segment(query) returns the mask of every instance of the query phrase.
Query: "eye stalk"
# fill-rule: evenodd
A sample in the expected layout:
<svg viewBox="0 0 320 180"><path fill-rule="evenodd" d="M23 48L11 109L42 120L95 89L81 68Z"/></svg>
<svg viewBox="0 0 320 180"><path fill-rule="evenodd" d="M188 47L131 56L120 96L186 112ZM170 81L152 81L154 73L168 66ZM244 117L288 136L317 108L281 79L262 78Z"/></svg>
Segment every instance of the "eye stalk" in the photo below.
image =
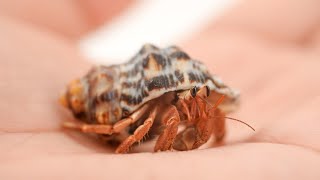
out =
<svg viewBox="0 0 320 180"><path fill-rule="evenodd" d="M199 89L195 86L190 90L190 92L192 97L195 98L197 93Z"/></svg>

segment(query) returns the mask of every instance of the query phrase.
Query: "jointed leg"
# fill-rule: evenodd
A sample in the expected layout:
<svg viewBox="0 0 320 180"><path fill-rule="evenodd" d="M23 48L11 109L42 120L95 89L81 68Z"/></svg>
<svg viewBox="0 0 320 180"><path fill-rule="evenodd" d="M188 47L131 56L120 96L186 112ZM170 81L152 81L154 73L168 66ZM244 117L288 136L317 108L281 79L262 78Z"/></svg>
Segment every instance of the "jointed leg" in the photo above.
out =
<svg viewBox="0 0 320 180"><path fill-rule="evenodd" d="M180 98L176 104L177 109L179 109L179 111L183 113L183 114L187 116L187 121L190 122L191 120L191 118L189 108L185 100L181 99ZM181 118L183 117L179 117ZM180 119L182 120L184 119Z"/></svg>
<svg viewBox="0 0 320 180"><path fill-rule="evenodd" d="M113 125L113 132L120 132L127 127L132 124L136 122L142 115L146 113L147 109L151 106L148 104L146 104L143 106L135 112L128 117L123 119L119 121Z"/></svg>
<svg viewBox="0 0 320 180"><path fill-rule="evenodd" d="M207 119L202 119L197 123L196 128L196 138L194 143L192 147L192 149L195 149L206 143L209 140L212 133L212 129L211 120Z"/></svg>
<svg viewBox="0 0 320 180"><path fill-rule="evenodd" d="M206 105L203 100L202 103L198 100L198 104L201 110L202 108L204 113L202 116L203 116L200 120L196 126L197 132L198 132L197 139L193 147L193 149L198 147L208 141L212 133L214 134L217 143L224 139L223 138L225 134L225 117L224 119L225 114L218 108L219 104L221 104L225 96L221 96L213 106L208 110L205 109L207 109Z"/></svg>
<svg viewBox="0 0 320 180"><path fill-rule="evenodd" d="M187 127L177 135L173 145L173 149L181 151L186 151L192 149L192 147L195 141L196 134L196 130L194 126L190 126L188 127Z"/></svg>
<svg viewBox="0 0 320 180"><path fill-rule="evenodd" d="M193 95L194 97L190 102L191 126L189 125L186 129L179 133L176 142L175 140L174 148L178 150L186 150L195 149L206 143L210 138L213 131L212 121L211 114L208 114L207 109L207 103L204 99L209 96L209 94L210 88L209 90L207 86L202 86L196 93L196 95ZM195 94L194 89L192 89L191 93Z"/></svg>
<svg viewBox="0 0 320 180"><path fill-rule="evenodd" d="M63 122L62 126L65 128L67 128L81 131L85 133L90 133L103 134L107 134L109 135L113 133L112 129L112 125L93 124L87 124L79 122L65 121L67 122Z"/></svg>
<svg viewBox="0 0 320 180"><path fill-rule="evenodd" d="M124 140L118 147L116 150L116 153L126 153L132 145L136 142L140 141L148 132L153 124L157 111L158 108L156 106L151 112L149 116L144 122L144 123L137 128L134 132L133 135L131 135Z"/></svg>
<svg viewBox="0 0 320 180"><path fill-rule="evenodd" d="M137 121L146 111L149 107L149 104L146 104L135 112L136 113L131 114L128 118L123 119L113 125L97 124L89 124L78 122L69 121L63 122L62 126L65 128L67 128L81 131L85 133L107 134L110 135L114 133L118 133L131 124Z"/></svg>
<svg viewBox="0 0 320 180"><path fill-rule="evenodd" d="M210 114L208 114L207 109L208 104L207 103L204 98L206 98L208 95L208 91L206 86L202 86L197 93L197 95L195 98L195 100L199 115L195 122L195 127L196 131L195 132L196 136L195 137L195 141L192 147L192 149L195 149L206 143L210 138L213 131L212 124L212 120Z"/></svg>
<svg viewBox="0 0 320 180"><path fill-rule="evenodd" d="M214 116L212 120L213 132L214 137L215 135L215 142L218 143L222 141L225 135L225 117L224 119L225 114L219 109L215 109L214 114Z"/></svg>
<svg viewBox="0 0 320 180"><path fill-rule="evenodd" d="M212 131L212 127L209 120L206 112L207 106L206 102L204 100L208 95L208 89L205 85L199 89L195 88L189 91L184 92L183 96L179 96L180 100L178 102L184 100L188 102L189 106L190 119L186 125L187 127L177 135L177 138L174 143L174 149L179 150L187 150L194 149L199 147L206 142L207 142L211 135Z"/></svg>
<svg viewBox="0 0 320 180"><path fill-rule="evenodd" d="M156 143L154 150L155 152L160 151L164 151L168 150L172 148L172 145L176 137L178 129L178 126L180 122L180 119L179 114L177 108L173 105L171 105L164 113L163 111L164 116L162 118L161 122L165 127L163 131L160 135Z"/></svg>

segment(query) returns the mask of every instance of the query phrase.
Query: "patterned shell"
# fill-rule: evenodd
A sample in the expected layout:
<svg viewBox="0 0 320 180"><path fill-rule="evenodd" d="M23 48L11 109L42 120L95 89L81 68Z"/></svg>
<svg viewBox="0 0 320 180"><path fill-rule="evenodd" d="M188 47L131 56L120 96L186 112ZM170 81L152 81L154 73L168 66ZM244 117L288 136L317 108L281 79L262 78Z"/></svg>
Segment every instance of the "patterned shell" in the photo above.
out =
<svg viewBox="0 0 320 180"><path fill-rule="evenodd" d="M129 62L120 65L106 66L98 66L93 68L86 76L81 79L81 83L85 88L84 96L87 97L85 105L86 114L91 113L91 117L101 109L107 109L110 113L109 118L110 122L115 122L125 116L132 113L145 103L162 95L167 92L190 89L195 86L199 87L206 85L214 92L224 95L230 99L237 99L238 93L227 86L215 75L210 74L206 66L200 62L190 58L186 53L182 51L177 47L173 46L162 49L150 44L146 44L142 48Z"/></svg>

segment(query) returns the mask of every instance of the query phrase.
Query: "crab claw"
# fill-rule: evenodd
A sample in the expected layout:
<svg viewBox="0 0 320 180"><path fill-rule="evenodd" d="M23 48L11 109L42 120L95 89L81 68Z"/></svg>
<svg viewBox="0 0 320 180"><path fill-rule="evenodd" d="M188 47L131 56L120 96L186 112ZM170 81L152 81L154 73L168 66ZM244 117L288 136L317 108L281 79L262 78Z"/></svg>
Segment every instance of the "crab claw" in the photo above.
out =
<svg viewBox="0 0 320 180"><path fill-rule="evenodd" d="M192 126L190 127L188 127L179 133L176 138L173 144L173 149L181 151L184 151L193 149L192 147L196 140L196 129Z"/></svg>
<svg viewBox="0 0 320 180"><path fill-rule="evenodd" d="M203 119L199 121L198 122L196 126L196 132L195 141L192 147L192 149L194 149L198 148L202 145L206 143L210 138L212 133L213 128L212 127L210 119Z"/></svg>

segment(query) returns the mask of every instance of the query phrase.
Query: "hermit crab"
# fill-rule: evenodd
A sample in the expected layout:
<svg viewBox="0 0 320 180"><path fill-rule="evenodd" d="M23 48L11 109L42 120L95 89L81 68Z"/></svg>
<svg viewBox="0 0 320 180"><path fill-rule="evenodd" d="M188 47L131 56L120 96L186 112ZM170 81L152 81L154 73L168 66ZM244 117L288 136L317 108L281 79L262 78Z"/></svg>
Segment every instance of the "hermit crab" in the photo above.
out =
<svg viewBox="0 0 320 180"><path fill-rule="evenodd" d="M71 110L77 122L67 121L63 123L63 127L97 135L107 142L117 143L116 153L127 153L132 145L145 139L151 139L158 135L153 151L180 150L188 150L195 149L207 142L213 134L217 142L222 141L225 134L225 114L235 109L238 105L239 93L225 85L216 75L210 74L207 67L200 62L191 58L178 47L172 46L161 49L151 44L145 44L140 51L126 63L118 65L93 67L85 76L70 83L60 100L63 105Z"/></svg>

